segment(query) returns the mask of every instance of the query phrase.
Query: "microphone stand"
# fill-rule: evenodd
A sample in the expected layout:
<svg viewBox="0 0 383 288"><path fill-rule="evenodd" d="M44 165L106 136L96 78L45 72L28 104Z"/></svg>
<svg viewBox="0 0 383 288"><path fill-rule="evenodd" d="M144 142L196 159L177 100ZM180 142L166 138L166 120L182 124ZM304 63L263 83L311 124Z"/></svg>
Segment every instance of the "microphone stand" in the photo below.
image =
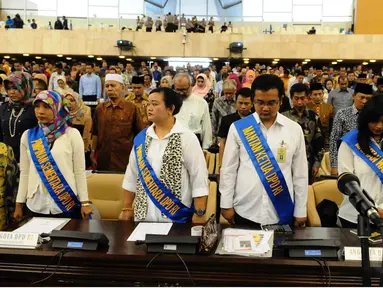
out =
<svg viewBox="0 0 383 288"><path fill-rule="evenodd" d="M362 261L363 275L362 280L363 278L363 286L366 287L371 287L371 273L370 268L369 245L368 239L369 238L371 233L370 230L370 225L368 217L360 214L358 216L358 221L357 233L361 243L361 251Z"/></svg>

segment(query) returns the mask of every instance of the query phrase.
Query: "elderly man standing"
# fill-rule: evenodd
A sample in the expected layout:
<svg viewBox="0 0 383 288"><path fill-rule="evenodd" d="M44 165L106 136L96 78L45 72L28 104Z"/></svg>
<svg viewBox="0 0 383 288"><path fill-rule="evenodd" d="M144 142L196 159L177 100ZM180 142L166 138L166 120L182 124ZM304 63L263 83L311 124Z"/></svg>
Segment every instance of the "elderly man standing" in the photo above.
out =
<svg viewBox="0 0 383 288"><path fill-rule="evenodd" d="M122 76L117 74L106 74L105 89L106 93L110 101L99 104L95 111L93 118L92 145L91 159L93 166L99 170L119 171L124 172L129 161L129 157L132 147L134 138L139 132L145 128L141 118L139 109L132 103L125 101L122 96L124 88Z"/></svg>
<svg viewBox="0 0 383 288"><path fill-rule="evenodd" d="M191 78L188 74L184 73L180 73L175 76L174 81L175 91L180 94L183 98L183 104L179 113L175 117L182 125L190 129L197 137L199 139L203 149L206 150L209 148L212 143L212 133L211 122L209 112L209 108L207 103L202 97L195 95L191 94Z"/></svg>
<svg viewBox="0 0 383 288"><path fill-rule="evenodd" d="M133 76L132 79L132 88L134 92L129 92L126 98L125 99L126 101L134 103L136 105L140 112L141 118L145 126L147 127L151 125L150 121L148 120L147 113L147 107L149 103L148 98L149 95L144 92L144 76Z"/></svg>
<svg viewBox="0 0 383 288"><path fill-rule="evenodd" d="M218 135L219 129L221 122L222 117L230 114L235 113L236 109L235 105L234 98L236 91L237 85L235 81L229 79L223 82L223 96L217 97L214 101L212 111L212 119L211 117L212 122L213 138L216 143L218 142Z"/></svg>

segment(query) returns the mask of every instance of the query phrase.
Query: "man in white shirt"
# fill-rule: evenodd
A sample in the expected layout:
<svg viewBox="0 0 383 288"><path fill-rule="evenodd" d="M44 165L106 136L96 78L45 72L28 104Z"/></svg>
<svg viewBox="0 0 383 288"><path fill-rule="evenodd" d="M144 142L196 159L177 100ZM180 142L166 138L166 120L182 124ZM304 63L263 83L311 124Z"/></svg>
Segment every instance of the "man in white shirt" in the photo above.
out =
<svg viewBox="0 0 383 288"><path fill-rule="evenodd" d="M289 193L291 199L289 204L293 201L292 213L295 220L294 225L304 227L307 213L306 209L308 185L308 172L304 136L300 126L286 117L278 113L284 93L284 86L282 80L274 75L261 75L252 83L252 89L255 94L254 104L256 112L248 117L254 117L272 153L283 176L279 180L284 178L288 189L283 190L280 194ZM280 218L274 206L240 137L235 124L232 124L227 138L220 176L221 210L223 217L231 223L257 225L277 224Z"/></svg>
<svg viewBox="0 0 383 288"><path fill-rule="evenodd" d="M65 73L63 70L63 66L61 62L57 62L55 66L56 67L56 71L52 73L52 74L49 81L48 90L54 90L59 87L57 81L59 76L61 76L65 77Z"/></svg>
<svg viewBox="0 0 383 288"><path fill-rule="evenodd" d="M181 122L181 124L190 129L198 138L202 146L203 150L207 150L212 143L212 130L208 104L204 99L198 96L191 94L191 78L188 74L184 73L180 73L175 76L174 81L175 91L179 93L184 99L182 107L180 111L176 116L176 119Z"/></svg>

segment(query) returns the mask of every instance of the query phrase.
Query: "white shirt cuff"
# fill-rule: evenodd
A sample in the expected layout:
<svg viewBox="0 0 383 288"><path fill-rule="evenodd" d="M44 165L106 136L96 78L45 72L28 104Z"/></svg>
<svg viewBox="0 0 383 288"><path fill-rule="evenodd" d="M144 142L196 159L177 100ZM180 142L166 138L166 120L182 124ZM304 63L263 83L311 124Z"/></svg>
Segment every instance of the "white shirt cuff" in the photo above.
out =
<svg viewBox="0 0 383 288"><path fill-rule="evenodd" d="M226 209L234 208L233 207L233 197L231 196L225 196L221 194L221 205L220 203L221 208Z"/></svg>
<svg viewBox="0 0 383 288"><path fill-rule="evenodd" d="M294 217L298 218L302 218L307 217L307 206L305 205L306 206L302 207L295 206L294 211Z"/></svg>
<svg viewBox="0 0 383 288"><path fill-rule="evenodd" d="M195 198L199 197L208 196L208 194L209 194L207 189L205 188L196 188L198 189L193 189L192 193L192 197Z"/></svg>

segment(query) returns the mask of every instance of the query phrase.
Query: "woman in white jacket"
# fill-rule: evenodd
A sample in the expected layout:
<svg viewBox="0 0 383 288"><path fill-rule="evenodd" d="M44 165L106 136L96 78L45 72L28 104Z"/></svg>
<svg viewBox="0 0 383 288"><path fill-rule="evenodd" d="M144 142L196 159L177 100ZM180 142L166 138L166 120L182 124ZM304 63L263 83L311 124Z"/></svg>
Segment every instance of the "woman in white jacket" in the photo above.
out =
<svg viewBox="0 0 383 288"><path fill-rule="evenodd" d="M80 133L67 125L70 103L55 91L44 91L39 93L33 103L35 112L39 125L24 132L21 139L20 176L20 182L16 202L16 208L14 214L14 219L20 219L23 215L23 207L26 203L25 211L27 216L48 217L83 218L87 220L92 212L88 197L85 169L84 144Z"/></svg>

